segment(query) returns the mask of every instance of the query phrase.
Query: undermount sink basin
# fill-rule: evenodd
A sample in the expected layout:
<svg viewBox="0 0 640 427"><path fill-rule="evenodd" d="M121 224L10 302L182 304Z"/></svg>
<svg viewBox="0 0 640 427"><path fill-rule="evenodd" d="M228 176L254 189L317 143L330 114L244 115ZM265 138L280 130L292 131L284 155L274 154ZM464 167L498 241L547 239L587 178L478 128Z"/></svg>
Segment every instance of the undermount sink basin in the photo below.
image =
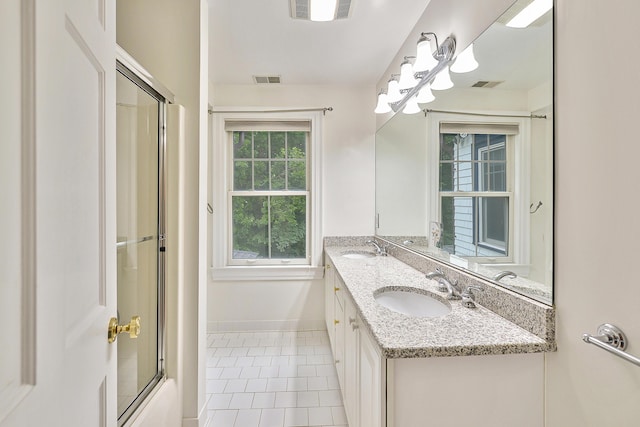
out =
<svg viewBox="0 0 640 427"><path fill-rule="evenodd" d="M374 298L377 303L393 311L410 316L417 317L440 317L446 315L451 312L451 306L446 300L437 298L428 294L420 289L404 287L394 287L392 288L382 288L374 293Z"/></svg>
<svg viewBox="0 0 640 427"><path fill-rule="evenodd" d="M343 257L351 259L363 259L372 258L376 256L375 254L371 252L359 251L350 251L342 254Z"/></svg>

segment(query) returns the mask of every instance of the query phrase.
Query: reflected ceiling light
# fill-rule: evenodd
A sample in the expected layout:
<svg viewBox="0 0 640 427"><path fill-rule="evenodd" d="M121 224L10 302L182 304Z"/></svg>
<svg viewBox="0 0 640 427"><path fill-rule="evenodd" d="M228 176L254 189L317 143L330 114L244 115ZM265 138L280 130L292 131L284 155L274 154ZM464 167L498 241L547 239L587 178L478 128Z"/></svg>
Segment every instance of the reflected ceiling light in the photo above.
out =
<svg viewBox="0 0 640 427"><path fill-rule="evenodd" d="M553 0L535 0L526 7L507 23L506 26L516 28L525 28L535 21L547 12L553 8Z"/></svg>
<svg viewBox="0 0 640 427"><path fill-rule="evenodd" d="M415 96L413 96L407 101L403 110L401 111L405 114L414 114L418 113L422 111L418 104L418 103Z"/></svg>
<svg viewBox="0 0 640 427"><path fill-rule="evenodd" d="M475 58L473 50L473 43L457 56L457 57L454 63L450 67L450 72L460 73L464 73L472 71L478 68L478 63Z"/></svg>
<svg viewBox="0 0 640 427"><path fill-rule="evenodd" d="M413 71L417 72L421 72L433 69L439 62L434 56L431 46L430 39L426 35L431 34L436 37L434 33L421 33L421 37L419 39L417 43L417 49L416 60L413 66ZM437 44L437 37L436 39L436 46Z"/></svg>
<svg viewBox="0 0 640 427"><path fill-rule="evenodd" d="M408 59L409 57L405 56L403 61L401 65L401 69L399 83L399 90L410 89L417 85L418 81L414 76L413 68L411 64Z"/></svg>
<svg viewBox="0 0 640 427"><path fill-rule="evenodd" d="M382 114L387 113L392 111L391 107L389 105L386 92L382 91L378 94L378 100L377 105L374 111L377 114Z"/></svg>
<svg viewBox="0 0 640 427"><path fill-rule="evenodd" d="M399 82L393 77L388 81L387 96L387 101L390 103L398 102L404 97L400 92L399 86Z"/></svg>
<svg viewBox="0 0 640 427"><path fill-rule="evenodd" d="M436 75L431 85L431 90L445 90L450 88L454 86L454 85L450 77L449 67L445 67Z"/></svg>
<svg viewBox="0 0 640 427"><path fill-rule="evenodd" d="M430 84L427 84L421 88L417 96L416 97L417 102L421 104L432 102L432 101L436 99L431 90Z"/></svg>
<svg viewBox="0 0 640 427"><path fill-rule="evenodd" d="M310 21L317 21L321 22L334 20L336 14L337 0L310 0Z"/></svg>

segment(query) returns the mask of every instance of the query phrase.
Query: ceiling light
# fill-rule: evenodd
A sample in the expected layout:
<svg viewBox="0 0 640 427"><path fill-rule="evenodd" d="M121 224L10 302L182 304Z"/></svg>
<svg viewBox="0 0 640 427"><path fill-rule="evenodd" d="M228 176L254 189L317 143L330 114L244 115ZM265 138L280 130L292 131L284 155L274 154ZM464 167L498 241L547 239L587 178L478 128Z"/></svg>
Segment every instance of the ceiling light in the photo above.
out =
<svg viewBox="0 0 640 427"><path fill-rule="evenodd" d="M421 88L417 96L416 97L417 102L423 104L431 102L435 100L435 96L433 94L431 90L430 84L427 84Z"/></svg>
<svg viewBox="0 0 640 427"><path fill-rule="evenodd" d="M390 103L396 102L400 101L403 97L401 93L400 92L399 85L398 81L393 78L391 79L390 79L388 83L387 96L387 101Z"/></svg>
<svg viewBox="0 0 640 427"><path fill-rule="evenodd" d="M337 0L310 0L310 21L330 21L335 19Z"/></svg>
<svg viewBox="0 0 640 427"><path fill-rule="evenodd" d="M378 96L378 100L377 105L374 111L377 114L382 114L387 113L392 111L391 107L389 105L387 98L387 94L383 91L381 91Z"/></svg>
<svg viewBox="0 0 640 427"><path fill-rule="evenodd" d="M547 12L553 7L553 0L535 0L526 7L505 25L505 26L516 28L525 28L535 21Z"/></svg>
<svg viewBox="0 0 640 427"><path fill-rule="evenodd" d="M438 60L433 56L433 52L431 46L430 39L426 37L426 33L422 33L417 43L417 49L416 60L413 66L413 70L416 72L420 72L430 70L434 68L438 64Z"/></svg>
<svg viewBox="0 0 640 427"><path fill-rule="evenodd" d="M472 71L478 68L478 64L479 65L474 56L473 47L473 43L457 56L457 57L454 63L451 65L450 70L451 72L460 73L464 73Z"/></svg>
<svg viewBox="0 0 640 427"><path fill-rule="evenodd" d="M413 67L406 56L404 61L401 65L401 70L399 84L399 89L401 90L413 88L417 85L418 81L414 76Z"/></svg>
<svg viewBox="0 0 640 427"><path fill-rule="evenodd" d="M422 110L419 106L415 96L409 99L406 104L402 112L405 114L414 114L418 113Z"/></svg>
<svg viewBox="0 0 640 427"><path fill-rule="evenodd" d="M445 90L450 88L454 86L453 82L451 80L449 72L449 67L445 67L436 75L431 85L431 90Z"/></svg>

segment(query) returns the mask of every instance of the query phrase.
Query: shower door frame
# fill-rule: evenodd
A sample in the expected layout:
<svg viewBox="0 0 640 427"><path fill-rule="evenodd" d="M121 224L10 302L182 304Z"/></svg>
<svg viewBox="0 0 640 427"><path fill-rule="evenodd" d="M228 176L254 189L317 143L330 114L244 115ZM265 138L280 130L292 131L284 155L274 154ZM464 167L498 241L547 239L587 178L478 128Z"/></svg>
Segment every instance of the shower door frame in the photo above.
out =
<svg viewBox="0 0 640 427"><path fill-rule="evenodd" d="M165 369L166 306L165 301L165 269L166 261L165 252L166 230L166 135L167 103L174 103L174 95L139 64L123 49L117 45L116 52L116 71L149 95L158 101L159 106L158 113L158 187L157 268L157 373L129 404L126 410L121 414L117 415L119 427L127 423L143 404L166 378Z"/></svg>

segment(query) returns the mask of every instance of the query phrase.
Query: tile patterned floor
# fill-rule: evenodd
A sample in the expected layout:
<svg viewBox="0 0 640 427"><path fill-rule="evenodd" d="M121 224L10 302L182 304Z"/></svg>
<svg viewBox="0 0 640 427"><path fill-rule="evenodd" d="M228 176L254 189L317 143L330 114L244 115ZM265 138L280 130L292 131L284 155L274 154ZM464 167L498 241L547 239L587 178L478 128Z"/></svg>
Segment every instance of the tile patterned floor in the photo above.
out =
<svg viewBox="0 0 640 427"><path fill-rule="evenodd" d="M299 426L348 427L326 331L306 331L302 332L243 332L208 334L207 377L208 414L207 427L288 427Z"/></svg>

